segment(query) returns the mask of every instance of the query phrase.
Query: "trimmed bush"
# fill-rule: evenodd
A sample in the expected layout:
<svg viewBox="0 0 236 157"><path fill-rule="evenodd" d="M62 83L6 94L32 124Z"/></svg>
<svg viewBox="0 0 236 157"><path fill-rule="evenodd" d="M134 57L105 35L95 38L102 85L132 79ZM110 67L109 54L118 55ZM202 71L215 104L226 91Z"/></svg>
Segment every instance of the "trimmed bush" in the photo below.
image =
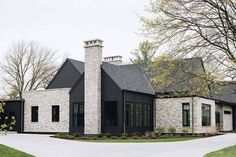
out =
<svg viewBox="0 0 236 157"><path fill-rule="evenodd" d="M100 134L97 134L97 137L100 138L104 136L101 132Z"/></svg>
<svg viewBox="0 0 236 157"><path fill-rule="evenodd" d="M186 136L189 131L187 128L183 128L182 131L183 135Z"/></svg>
<svg viewBox="0 0 236 157"><path fill-rule="evenodd" d="M131 133L131 136L134 137L135 136L140 137L142 134L139 132L138 132Z"/></svg>
<svg viewBox="0 0 236 157"><path fill-rule="evenodd" d="M174 127L169 127L167 130L171 137L172 136L176 133L176 128Z"/></svg>
<svg viewBox="0 0 236 157"><path fill-rule="evenodd" d="M157 127L156 130L156 132L159 137L165 132L165 128L163 127Z"/></svg>
<svg viewBox="0 0 236 157"><path fill-rule="evenodd" d="M122 139L124 139L128 138L128 134L127 133L123 133L121 136Z"/></svg>
<svg viewBox="0 0 236 157"><path fill-rule="evenodd" d="M110 138L111 137L111 133L105 133L103 137L104 137L107 138L105 137Z"/></svg>

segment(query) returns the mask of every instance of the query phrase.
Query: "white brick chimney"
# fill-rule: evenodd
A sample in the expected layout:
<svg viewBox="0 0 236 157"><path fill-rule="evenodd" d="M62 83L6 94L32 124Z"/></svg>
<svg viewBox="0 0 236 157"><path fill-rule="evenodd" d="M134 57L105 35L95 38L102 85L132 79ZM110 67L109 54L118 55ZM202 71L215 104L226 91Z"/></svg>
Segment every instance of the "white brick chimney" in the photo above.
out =
<svg viewBox="0 0 236 157"><path fill-rule="evenodd" d="M122 65L122 56L116 55L118 56L114 56L104 57L104 62L106 62L116 65Z"/></svg>
<svg viewBox="0 0 236 157"><path fill-rule="evenodd" d="M85 74L84 78L85 82L85 124L84 133L88 135L93 135L101 133L101 75L102 55L102 45L103 41L98 39L94 39L96 40L91 40L83 42L85 43Z"/></svg>

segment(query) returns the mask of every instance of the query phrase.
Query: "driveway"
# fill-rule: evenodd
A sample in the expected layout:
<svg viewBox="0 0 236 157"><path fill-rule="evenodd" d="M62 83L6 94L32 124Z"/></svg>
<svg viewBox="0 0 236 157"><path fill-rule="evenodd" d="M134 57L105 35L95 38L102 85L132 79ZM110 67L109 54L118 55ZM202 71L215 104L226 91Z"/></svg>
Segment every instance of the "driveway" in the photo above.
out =
<svg viewBox="0 0 236 157"><path fill-rule="evenodd" d="M236 145L236 134L230 134L207 138L181 142L163 143L143 143L139 144L135 143L99 143L83 142L73 141L51 138L47 135L16 134L10 134L6 136L0 136L0 143L17 149L39 157L181 157L201 157L205 154L216 150L224 148L229 146Z"/></svg>

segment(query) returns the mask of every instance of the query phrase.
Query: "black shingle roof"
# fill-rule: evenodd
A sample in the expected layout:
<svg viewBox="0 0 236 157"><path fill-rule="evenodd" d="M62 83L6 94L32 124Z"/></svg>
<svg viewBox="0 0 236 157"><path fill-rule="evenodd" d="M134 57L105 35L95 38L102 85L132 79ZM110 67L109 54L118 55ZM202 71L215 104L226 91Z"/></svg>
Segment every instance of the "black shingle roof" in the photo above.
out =
<svg viewBox="0 0 236 157"><path fill-rule="evenodd" d="M67 60L71 63L72 63L73 66L82 74L84 71L84 62L79 61L72 59L68 58Z"/></svg>
<svg viewBox="0 0 236 157"><path fill-rule="evenodd" d="M216 93L214 93L213 98L217 100L219 100L225 102L231 103L236 105L236 81L223 81L225 82L221 82L222 86L216 87L212 87L212 90L216 90ZM215 89L216 88L218 89Z"/></svg>
<svg viewBox="0 0 236 157"><path fill-rule="evenodd" d="M138 66L137 65L131 66L130 65L128 69L127 67L129 66L120 66L114 65L107 63L103 63L102 68L113 80L121 89L131 91L149 94L155 95L155 92L152 87L148 80L148 79L145 73L142 69L138 69ZM137 68L136 70L135 70L132 68Z"/></svg>

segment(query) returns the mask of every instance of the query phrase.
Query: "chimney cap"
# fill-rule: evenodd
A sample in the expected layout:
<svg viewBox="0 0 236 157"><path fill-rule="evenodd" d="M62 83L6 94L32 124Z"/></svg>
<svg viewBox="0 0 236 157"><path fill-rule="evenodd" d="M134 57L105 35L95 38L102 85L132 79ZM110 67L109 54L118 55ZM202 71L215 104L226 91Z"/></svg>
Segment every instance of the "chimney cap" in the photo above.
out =
<svg viewBox="0 0 236 157"><path fill-rule="evenodd" d="M103 44L103 41L99 39L92 39L94 40L90 40L84 41L84 46L85 48L90 47L98 46L103 47L102 42Z"/></svg>

